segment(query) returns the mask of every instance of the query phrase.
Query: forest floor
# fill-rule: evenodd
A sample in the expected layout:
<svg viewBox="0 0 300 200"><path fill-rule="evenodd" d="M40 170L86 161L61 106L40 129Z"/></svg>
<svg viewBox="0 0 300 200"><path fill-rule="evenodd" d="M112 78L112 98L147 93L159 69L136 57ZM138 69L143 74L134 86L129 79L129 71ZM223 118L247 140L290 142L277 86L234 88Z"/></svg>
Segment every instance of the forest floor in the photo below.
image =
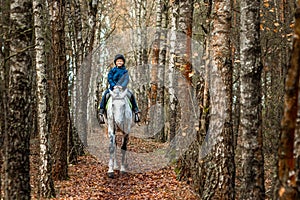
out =
<svg viewBox="0 0 300 200"><path fill-rule="evenodd" d="M56 197L52 200L62 200L66 199L83 200L118 200L155 199L162 200L166 199L171 200L196 200L200 198L193 192L191 188L186 182L178 181L176 177L174 166L170 165L151 171L151 170L139 172L128 172L127 174L123 175L117 170L113 179L107 177L108 166L95 156L93 152L87 152L85 156L80 156L77 163L69 166L68 170L69 180L57 181L55 183ZM38 164L37 157L38 153L36 150L37 141L35 141L31 148L31 171L32 199L37 199L38 180L36 180L38 172ZM136 138L130 138L128 146L129 149L139 151L151 151L155 148L160 148L156 145L162 145L155 142L142 142L144 141Z"/></svg>
<svg viewBox="0 0 300 200"><path fill-rule="evenodd" d="M86 155L79 157L76 164L69 165L68 171L69 179L64 181L55 181L56 197L52 200L62 200L66 199L77 200L113 200L148 199L150 200L155 199L162 200L166 199L171 200L194 200L201 199L193 191L190 185L185 182L177 180L175 169L175 165L171 164L156 168L154 167L162 161L156 158L152 163L153 170L130 171L125 175L121 175L119 171L115 171L115 179L108 178L107 174L108 168L107 164L103 160L108 162L107 158L102 158L98 156L107 154L103 152L99 153L100 149L108 149L99 142L99 137L102 133L96 132L97 134L90 136L91 141L96 141L97 143L90 142L90 147L87 151ZM141 156L148 155L142 153L148 153L161 148L166 144L148 141L134 137L130 137L128 145L129 152L138 152ZM32 140L31 151L31 173L32 199L37 199L37 190L38 182L36 174L38 174L38 153L37 149L38 140ZM272 160L272 156L265 156L265 173L266 199L272 199L272 181L274 164ZM241 173L240 158L241 155L238 149L236 157L236 165L237 169L236 178L236 199L239 199L239 188L240 182L239 178ZM142 160L138 160L132 164L136 168L142 168L138 166L142 161L144 164L147 159L142 157Z"/></svg>
<svg viewBox="0 0 300 200"><path fill-rule="evenodd" d="M56 182L56 184L57 199L103 199L116 199L120 200L137 199L167 199L171 200L184 199L194 200L199 199L191 190L187 184L176 180L176 176L172 167L168 167L157 171L151 171L143 173L137 173L122 175L117 170L115 173L115 178L113 179L107 177L107 167L98 162L96 158L90 155L79 157L79 163L69 167L69 173L70 179L65 181Z"/></svg>

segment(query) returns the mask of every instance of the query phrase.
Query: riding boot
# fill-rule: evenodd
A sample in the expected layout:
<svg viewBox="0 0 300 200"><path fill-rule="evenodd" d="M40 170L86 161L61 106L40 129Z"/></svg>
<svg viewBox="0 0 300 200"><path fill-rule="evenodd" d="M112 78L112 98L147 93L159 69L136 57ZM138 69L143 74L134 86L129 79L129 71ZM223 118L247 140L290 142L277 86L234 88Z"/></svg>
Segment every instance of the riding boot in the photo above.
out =
<svg viewBox="0 0 300 200"><path fill-rule="evenodd" d="M141 122L140 121L139 112L135 112L134 115L134 119L135 123Z"/></svg>
<svg viewBox="0 0 300 200"><path fill-rule="evenodd" d="M140 121L139 113L140 113L137 106L133 108L134 118L135 123L141 122Z"/></svg>
<svg viewBox="0 0 300 200"><path fill-rule="evenodd" d="M130 101L132 105L132 110L134 114L134 121L137 122L135 123L140 122L139 111L135 98L132 92L131 95Z"/></svg>
<svg viewBox="0 0 300 200"><path fill-rule="evenodd" d="M104 115L105 114L105 110L101 108L100 107L99 113L100 115Z"/></svg>
<svg viewBox="0 0 300 200"><path fill-rule="evenodd" d="M100 109L99 114L98 118L99 116L99 123L101 124L105 124L104 117L104 111L105 113L104 109Z"/></svg>

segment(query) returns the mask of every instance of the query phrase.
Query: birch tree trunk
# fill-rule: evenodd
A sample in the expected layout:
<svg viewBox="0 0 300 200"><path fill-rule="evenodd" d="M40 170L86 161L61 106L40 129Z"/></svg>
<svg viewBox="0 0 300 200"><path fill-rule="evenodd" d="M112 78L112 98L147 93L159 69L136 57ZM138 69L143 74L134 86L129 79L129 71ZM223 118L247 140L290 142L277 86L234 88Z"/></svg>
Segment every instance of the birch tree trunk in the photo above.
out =
<svg viewBox="0 0 300 200"><path fill-rule="evenodd" d="M150 106L156 104L157 96L157 89L158 71L159 59L160 45L161 25L162 16L161 7L161 0L156 0L156 7L157 5L156 14L156 29L154 41L152 47L151 51L152 49L151 70L150 76L151 81L150 96L149 101L150 99Z"/></svg>
<svg viewBox="0 0 300 200"><path fill-rule="evenodd" d="M4 61L9 57L9 23L10 19L9 16L10 6L10 2L9 1L1 0L1 4L0 19L1 19L0 24L0 35L2 35L2 40L0 40L0 45L2 49L0 55L0 110L3 110L0 114L0 199L2 199L2 187L3 185L2 180L4 179L3 174L3 157L4 153L3 149L4 137L4 133L6 129L5 117L5 113L7 113L6 103L7 99L7 92L6 87L7 89L8 78L5 77L8 76L8 68L9 70L8 63Z"/></svg>
<svg viewBox="0 0 300 200"><path fill-rule="evenodd" d="M263 143L261 121L261 75L262 67L260 59L261 55L260 42L260 29L259 31L260 18L259 14L260 8L260 0L241 0L241 32L240 36L241 48L240 46L241 54L241 117L240 132L241 140L242 160L243 174L242 172L241 199L265 199L264 174L264 161L262 149L263 147Z"/></svg>
<svg viewBox="0 0 300 200"><path fill-rule="evenodd" d="M159 86L162 87L160 80L164 78L162 73L159 74L159 69L160 65L159 61L160 53L160 42L162 31L161 23L162 21L162 1L160 0L156 0L156 29L154 41L152 45L150 72L150 77L151 83L150 81L149 103L150 111L149 109L150 121L151 119L150 124L148 132L152 133L154 129L155 131L155 138L159 141L163 141L164 137L164 130L162 129L158 130L164 122L164 117L163 106L162 104L158 104L158 94Z"/></svg>
<svg viewBox="0 0 300 200"><path fill-rule="evenodd" d="M41 198L50 198L55 196L54 185L51 172L52 168L50 151L50 134L48 118L47 114L49 109L47 107L47 85L48 81L47 77L45 59L45 44L44 40L45 36L44 32L45 28L44 21L44 15L45 7L44 9L45 1L43 0L34 0L33 3L34 20L35 42L35 57L37 89L36 93L37 97L37 124L40 141L40 164L39 169L40 173L39 182L39 194Z"/></svg>
<svg viewBox="0 0 300 200"><path fill-rule="evenodd" d="M98 44L97 43L97 38L96 33L98 29L99 25L98 20L98 2L100 2L101 1L96 0L92 0L89 7L91 20L89 21L94 21L91 23L90 40L88 54L87 58L89 66L88 68L89 70L86 77L89 82L87 86L87 91L86 89L87 95L86 94L87 100L87 105L86 103L87 109L87 125L88 123L87 130L87 134L92 134L93 129L92 127L93 121L91 120L95 118L91 117L96 115L96 114L95 110L90 108L95 108L94 103L95 105L95 91L97 83L96 79L97 75L92 72L97 72L96 62L98 62L100 58L92 56L94 55L94 49L98 47L94 45ZM102 2L105 3L103 0Z"/></svg>
<svg viewBox="0 0 300 200"><path fill-rule="evenodd" d="M179 105L181 111L180 116L180 129L186 132L190 128L195 126L189 122L193 121L190 117L194 117L192 113L193 113L193 106L191 101L193 94L191 85L192 81L192 62L191 58L192 36L193 14L193 0L179 0L178 21L178 25L176 33L176 41L175 57L176 55L175 62L175 69L180 72L178 75L177 90Z"/></svg>
<svg viewBox="0 0 300 200"><path fill-rule="evenodd" d="M67 178L68 174L68 164L67 160L68 144L67 140L69 124L68 117L69 113L68 96L68 73L65 53L64 22L65 11L64 10L64 1L56 0L49 0L51 22L52 32L52 58L50 62L52 62L52 76L49 76L52 78L51 93L51 133L52 153L54 162L52 172L55 180L63 180Z"/></svg>
<svg viewBox="0 0 300 200"><path fill-rule="evenodd" d="M97 22L96 24L97 7L98 1L95 0L90 2L88 10L88 22L89 20L88 29L88 33L86 38L86 42L83 47L84 47L84 57L85 61L81 63L83 65L79 66L77 78L78 78L80 85L79 84L80 90L78 95L81 95L79 116L80 122L80 128L79 130L82 137L83 143L87 147L87 135L89 131L89 126L90 122L89 115L89 111L88 107L94 106L94 101L91 103L90 97L89 97L91 85L92 69L93 58L92 53L93 53L95 36L96 28Z"/></svg>
<svg viewBox="0 0 300 200"><path fill-rule="evenodd" d="M295 169L296 161L294 155L294 148L295 134L298 104L299 79L300 47L300 1L298 0L295 15L295 22L294 35L293 48L290 62L285 83L284 110L283 117L281 123L281 129L280 142L278 152L278 170L279 186L278 193L276 199L284 200L288 200L297 199L300 197L299 185L296 181L296 167Z"/></svg>
<svg viewBox="0 0 300 200"><path fill-rule="evenodd" d="M80 72L82 66L84 55L83 33L82 20L82 12L80 6L80 1L78 0L73 1L74 5L74 36L75 38L73 50L74 56L74 69L73 67L74 78L73 82L74 82L73 88L72 97L71 97L74 110L73 115L71 118L74 124L77 128L76 130L78 135L81 140L82 144L83 145L79 145L79 152L83 154L83 146L87 144L87 137L85 129L85 124L79 123L82 122L83 112L81 104L83 100L83 76Z"/></svg>
<svg viewBox="0 0 300 200"><path fill-rule="evenodd" d="M176 131L176 124L177 112L175 112L179 109L177 108L178 102L177 96L175 90L176 92L177 86L176 88L177 78L175 67L176 57L175 51L176 49L176 35L178 20L179 6L179 2L180 1L176 0L171 3L171 13L172 11L171 17L170 40L170 54L168 66L168 77L167 81L168 85L169 101L168 103L169 107L169 141L170 141L175 137Z"/></svg>
<svg viewBox="0 0 300 200"><path fill-rule="evenodd" d="M209 85L210 103L209 116L209 127L207 132L208 142L205 149L200 149L200 156L204 157L202 158L199 163L206 162L201 167L206 169L201 169L200 177L205 177L201 184L201 189L200 191L202 199L235 199L235 193L234 191L235 183L234 148L233 139L232 114L232 75L231 50L230 43L231 21L231 2L226 0L220 0L214 2L212 5L212 25L207 48L209 49L208 59L210 59L209 68ZM205 129L205 124L203 121L202 127L203 126L202 130ZM207 156L204 155L206 150Z"/></svg>
<svg viewBox="0 0 300 200"><path fill-rule="evenodd" d="M74 0L74 13L75 17L74 22L75 41L74 56L74 83L75 83L72 97L73 103L74 101L73 105L75 109L74 114L74 124L78 125L76 124L81 120L78 120L79 117L81 112L81 108L79 104L79 102L81 102L82 95L81 78L78 77L79 75L78 71L83 61L83 50L84 48L82 36L82 22L80 5L78 0ZM83 135L79 133L81 137L82 141L83 139Z"/></svg>
<svg viewBox="0 0 300 200"><path fill-rule="evenodd" d="M149 82L150 76L148 58L148 44L147 21L147 10L150 1L142 0L134 0L135 8L136 25L135 29L136 35L135 48L136 68L137 68L135 76L137 81L144 84L133 84L133 88L135 88L134 92L138 101L139 108L142 112L141 111L141 121L145 121L147 115L143 113L143 112L148 110L148 96L142 94L146 94L150 89L147 83Z"/></svg>
<svg viewBox="0 0 300 200"><path fill-rule="evenodd" d="M68 39L66 44L67 48L71 50L68 57L69 58L68 63L70 63L69 70L71 74L70 78L73 78L69 81L70 89L69 87L70 97L70 104L72 111L70 114L70 131L68 139L69 143L69 151L68 149L69 157L69 162L72 163L77 161L77 157L84 154L84 147L82 142L79 136L77 126L78 128L77 119L78 116L76 110L77 112L76 102L78 101L77 90L78 83L77 82L77 73L78 69L82 62L78 58L77 60L77 55L80 50L79 46L77 43L76 35L78 35L76 32L75 27L81 24L77 25L78 21L77 11L73 12L73 9L78 10L74 8L75 1L74 3L69 0L66 3L66 14L68 23L66 26L66 32L67 30L66 36ZM78 22L81 23L81 21Z"/></svg>
<svg viewBox="0 0 300 200"><path fill-rule="evenodd" d="M161 26L162 28L160 38L160 48L159 57L158 74L159 80L158 78L157 95L157 103L156 101L159 110L158 111L160 117L159 119L162 126L161 128L161 132L159 133L160 137L159 140L163 142L165 142L167 139L166 129L165 122L166 117L165 108L166 105L165 96L166 81L165 74L167 63L166 59L167 55L167 39L168 29L167 31L168 23L168 9L169 5L168 0L163 0L161 3L161 14L162 12L161 21Z"/></svg>
<svg viewBox="0 0 300 200"><path fill-rule="evenodd" d="M179 0L178 22L177 35L177 45L176 68L179 69L187 84L191 84L191 75L192 71L191 52L192 31L193 19L193 0Z"/></svg>
<svg viewBox="0 0 300 200"><path fill-rule="evenodd" d="M210 97L209 90L210 84L209 86L210 63L209 56L210 58L209 45L210 47L208 38L206 41L205 48L204 58L206 58L205 63L205 70L203 79L203 93L199 94L201 95L201 99L200 103L201 103L200 115L199 136L199 143L198 158L197 160L199 164L199 177L201 177L199 182L199 186L197 190L196 190L198 194L199 192L200 197L202 197L204 193L204 189L206 182L206 166L209 161L210 157L209 159L205 154L203 157L201 152L205 141L208 130L210 118Z"/></svg>
<svg viewBox="0 0 300 200"><path fill-rule="evenodd" d="M32 99L31 94L31 89L32 85L31 81L32 73L32 63L30 51L32 47L32 20L32 4L30 0L10 1L10 52L8 60L9 72L4 76L7 82L6 93L5 111L4 150L4 164L3 199L30 199L30 193L29 156L30 152L29 145L31 129L31 125L30 121L31 115L31 107L30 103Z"/></svg>
<svg viewBox="0 0 300 200"><path fill-rule="evenodd" d="M78 103L79 109L79 113L78 111L79 116L78 119L79 119L77 123L79 123L79 130L81 137L84 146L87 146L87 136L88 132L87 127L87 115L88 93L89 79L91 71L90 68L90 63L86 61L87 62L83 62L81 66L79 67L77 76L78 84L78 92L77 96L80 96L79 105ZM88 59L87 58L85 54L84 59ZM88 53L83 53L86 54L87 54Z"/></svg>
<svg viewBox="0 0 300 200"><path fill-rule="evenodd" d="M234 141L234 145L236 149L237 143L238 133L240 122L240 71L240 63L235 61L240 61L240 49L239 36L240 28L239 30L240 24L238 17L239 17L235 11L232 17L232 30L231 34L235 35L233 41L236 41L236 43L232 42L231 46L232 50L232 54L233 72L233 77L234 81L233 88L233 95L235 99L233 103L233 123ZM237 7L238 3L237 0L233 0L233 7Z"/></svg>
<svg viewBox="0 0 300 200"><path fill-rule="evenodd" d="M178 27L176 33L176 39L177 43L175 51L176 58L175 67L176 65L176 70L180 72L178 76L178 88L177 86L178 99L180 110L176 111L180 114L180 127L176 134L183 135L188 135L185 137L190 137L192 134L192 129L195 130L194 117L195 117L193 107L194 106L192 100L194 91L191 85L192 81L192 65L191 54L192 36L193 14L193 1L187 0L180 0L179 4ZM189 147L188 151L182 153L183 155L178 159L177 167L180 171L179 176L186 180L190 178L193 180L193 184L198 181L198 173L199 169L198 164L198 144L195 140Z"/></svg>

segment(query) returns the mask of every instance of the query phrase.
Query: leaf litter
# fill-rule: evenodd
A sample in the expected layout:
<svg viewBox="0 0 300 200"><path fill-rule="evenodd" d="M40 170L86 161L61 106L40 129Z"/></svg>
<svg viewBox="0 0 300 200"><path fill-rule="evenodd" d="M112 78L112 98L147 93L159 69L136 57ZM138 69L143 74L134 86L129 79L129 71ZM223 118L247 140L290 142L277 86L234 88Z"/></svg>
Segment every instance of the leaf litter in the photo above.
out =
<svg viewBox="0 0 300 200"><path fill-rule="evenodd" d="M68 172L69 179L62 181L55 181L54 185L55 185L56 196L53 200L116 200L131 200L146 199L153 200L162 200L166 199L171 200L195 200L200 199L198 195L192 191L191 187L187 183L176 179L175 166L171 164L162 168L155 168L153 170L137 173L120 174L120 171L116 170L114 179L108 178L107 174L108 168L107 164L103 164L98 158L91 153L87 152L86 155L78 157L78 163L69 165ZM38 199L37 194L38 182L36 174L38 173L38 140L34 139L31 145L31 175L32 199ZM153 151L166 145L161 143L139 139L132 137L129 140L128 149L140 153Z"/></svg>
<svg viewBox="0 0 300 200"><path fill-rule="evenodd" d="M103 199L132 200L141 199L167 199L171 200L184 199L194 200L199 199L197 196L186 183L176 180L176 175L174 171L174 167L169 166L159 170L140 173L129 173L122 175L119 171L115 171L115 178L113 179L107 177L107 172L108 168L101 163L92 155L80 156L77 164L69 166L69 180L55 182L57 197L53 198L58 200L67 199L88 199L92 200Z"/></svg>

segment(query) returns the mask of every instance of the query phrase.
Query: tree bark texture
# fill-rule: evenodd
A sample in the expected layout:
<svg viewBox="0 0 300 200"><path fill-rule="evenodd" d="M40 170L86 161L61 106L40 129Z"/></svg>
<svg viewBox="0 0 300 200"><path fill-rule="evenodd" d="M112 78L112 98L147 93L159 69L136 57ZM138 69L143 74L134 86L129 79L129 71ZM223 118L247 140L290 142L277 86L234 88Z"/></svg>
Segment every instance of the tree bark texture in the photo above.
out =
<svg viewBox="0 0 300 200"><path fill-rule="evenodd" d="M5 74L5 78L7 82L6 94L5 111L4 150L4 158L3 199L30 199L30 193L29 156L30 152L29 148L29 144L31 129L31 125L30 121L31 115L31 90L32 84L31 80L32 74L32 56L31 58L32 40L32 2L29 0L17 0L13 1L10 1L10 33L9 37L10 41L9 47L10 47L9 57L7 61L9 68L8 74Z"/></svg>
<svg viewBox="0 0 300 200"><path fill-rule="evenodd" d="M178 111L177 109L178 117L178 122L180 123L180 127L177 131L178 133L181 132L181 134L191 134L192 130L190 130L194 128L194 123L193 119L195 116L193 115L194 111L192 99L193 99L193 89L191 85L193 76L192 69L191 51L192 47L192 36L193 14L193 7L194 5L192 0L179 0L178 17L178 26L176 32L175 64L176 73L178 77L176 90L178 102Z"/></svg>
<svg viewBox="0 0 300 200"><path fill-rule="evenodd" d="M294 35L293 48L290 63L287 74L286 78L285 87L284 106L284 110L283 117L281 123L281 133L279 146L278 153L278 174L279 182L278 199L283 200L287 200L296 199L300 197L299 185L297 187L296 180L296 173L294 151L294 145L296 124L298 105L299 78L300 48L300 0L298 3L295 14L295 24Z"/></svg>
<svg viewBox="0 0 300 200"><path fill-rule="evenodd" d="M53 174L54 180L63 180L67 178L68 174L67 151L68 149L67 140L69 124L69 120L68 115L69 111L68 98L68 73L65 52L64 18L65 14L64 7L64 1L57 0L49 1L51 22L52 32L52 55L51 59L52 65L51 76L52 80L50 85L51 89L51 134L52 155L54 160L52 172Z"/></svg>
<svg viewBox="0 0 300 200"><path fill-rule="evenodd" d="M261 121L261 75L262 67L260 59L261 55L260 44L260 31L259 27L260 23L260 0L241 0L241 31L240 38L241 70L241 115L240 134L241 140L242 160L243 174L242 172L241 199L265 199L264 174L264 160L262 151L263 143Z"/></svg>
<svg viewBox="0 0 300 200"><path fill-rule="evenodd" d="M1 24L0 29L0 35L2 35L2 40L0 40L0 45L2 48L2 50L0 54L0 110L2 110L2 112L0 112L0 199L2 199L2 185L3 187L2 181L4 177L3 176L3 154L4 132L6 129L5 117L5 113L7 113L7 106L6 102L8 82L8 78L5 77L9 75L8 71L9 67L8 66L8 62L6 62L6 60L9 56L9 24L10 18L9 13L10 7L9 3L11 2L5 0L1 0L0 23Z"/></svg>
<svg viewBox="0 0 300 200"><path fill-rule="evenodd" d="M156 28L155 32L154 39L151 50L151 55L150 76L150 81L149 100L149 119L151 120L148 132L150 132L150 133L154 130L158 130L158 129L161 125L163 123L162 118L161 118L164 114L160 108L161 107L157 106L158 91L159 80L163 78L164 77L158 77L159 60L160 52L160 40L162 28L161 26L162 14L161 6L162 2L161 0L157 0L156 3ZM155 138L158 140L165 137L163 137L163 132L160 130L159 132L155 133Z"/></svg>
<svg viewBox="0 0 300 200"><path fill-rule="evenodd" d="M45 8L44 9L45 1L43 0L34 0L33 3L34 20L35 42L35 58L37 90L36 92L37 100L37 128L39 135L40 144L40 148L39 185L39 194L41 198L50 198L55 196L54 185L52 177L52 169L50 143L50 134L48 117L49 109L47 106L48 90L48 80L46 70L46 65L45 61L46 57L45 48L45 40L44 42L45 34L44 35L45 27L45 18L44 14Z"/></svg>
<svg viewBox="0 0 300 200"><path fill-rule="evenodd" d="M77 0L75 1L74 2L74 14L75 20L74 24L75 40L76 47L74 52L75 56L74 61L74 82L75 82L72 99L74 103L73 103L75 108L74 115L74 124L77 124L79 116L81 112L81 108L79 104L80 100L82 97L82 88L80 83L81 79L78 76L78 71L83 61L83 54L84 56L83 50L84 48L82 36L82 21L80 5L78 0ZM81 138L82 140L83 136L81 133Z"/></svg>
<svg viewBox="0 0 300 200"><path fill-rule="evenodd" d="M191 58L192 50L191 52L192 44L192 30L193 14L194 6L193 1L187 0L179 0L178 5L178 26L176 31L175 60L175 66L177 78L176 92L178 97L178 108L177 113L180 124L179 128L175 134L182 135L186 135L186 137L190 137L194 140L187 151L183 152L180 152L180 154L184 154L178 159L177 166L179 173L180 180L181 179L187 180L191 179L190 184L197 184L199 171L198 154L199 144L195 137L197 135L193 133L196 124L194 124L195 120L194 110L192 101L195 91L193 87L191 87L192 81L192 62ZM193 138L192 135L195 135Z"/></svg>
<svg viewBox="0 0 300 200"><path fill-rule="evenodd" d="M161 5L161 23L160 44L159 60L158 69L158 78L159 76L157 87L157 106L158 104L160 110L158 112L161 117L159 118L161 122L165 122L166 117L165 106L166 101L165 100L166 77L165 76L167 61L166 62L167 52L167 40L168 12L168 1L166 0L162 0ZM161 127L161 131L159 135L158 139L163 142L167 140L166 128L165 123L163 123L163 127Z"/></svg>
<svg viewBox="0 0 300 200"><path fill-rule="evenodd" d="M232 122L232 77L233 69L231 61L230 33L231 27L231 2L226 0L221 0L213 2L212 6L212 25L209 37L209 43L207 48L209 48L209 54L208 59L210 59L209 68L209 82L210 105L209 114L209 127L206 136L208 141L206 157L200 159L201 167L206 169L201 169L201 177L205 177L201 184L201 199L234 199L235 195L234 191L235 183L234 149L233 131ZM200 155L205 156L203 150ZM205 127L205 122L201 125ZM201 162L207 162L204 164Z"/></svg>
<svg viewBox="0 0 300 200"><path fill-rule="evenodd" d="M148 55L148 44L147 21L147 7L149 6L149 2L145 0L138 0L134 1L135 9L135 13L136 13L134 17L136 17L135 21L136 27L135 26L136 41L132 41L135 45L136 50L135 54L136 66L136 71L135 76L138 81L144 84L139 84L133 85L135 95L138 100L139 109L143 111L148 111L148 97L142 94L147 93L151 88L145 83L149 82L150 74L149 70ZM147 115L144 115L142 111L141 116L141 121L145 121Z"/></svg>
<svg viewBox="0 0 300 200"><path fill-rule="evenodd" d="M175 49L176 51L176 35L178 20L179 4L178 0L176 0L172 2L171 7L171 17L170 44L170 54L168 66L168 80L167 78L168 83L169 107L168 106L169 118L169 141L170 141L175 137L176 131L176 124L178 105L178 100L176 92L175 92L177 88L177 77L175 68L176 56Z"/></svg>

